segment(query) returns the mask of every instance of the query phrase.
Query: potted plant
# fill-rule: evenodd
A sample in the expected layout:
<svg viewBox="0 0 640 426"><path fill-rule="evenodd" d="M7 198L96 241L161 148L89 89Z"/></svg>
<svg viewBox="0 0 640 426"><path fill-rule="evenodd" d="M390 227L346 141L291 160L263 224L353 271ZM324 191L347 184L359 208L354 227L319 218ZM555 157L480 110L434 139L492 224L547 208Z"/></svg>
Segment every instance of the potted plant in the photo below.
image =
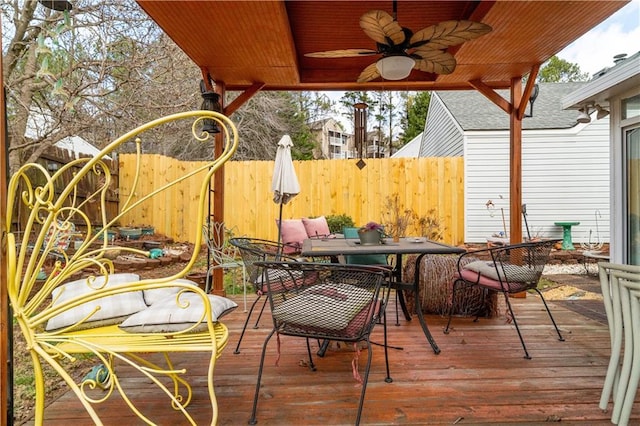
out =
<svg viewBox="0 0 640 426"><path fill-rule="evenodd" d="M365 245L380 244L381 240L384 235L384 230L383 226L375 222L368 222L365 226L358 228L358 234L361 244Z"/></svg>

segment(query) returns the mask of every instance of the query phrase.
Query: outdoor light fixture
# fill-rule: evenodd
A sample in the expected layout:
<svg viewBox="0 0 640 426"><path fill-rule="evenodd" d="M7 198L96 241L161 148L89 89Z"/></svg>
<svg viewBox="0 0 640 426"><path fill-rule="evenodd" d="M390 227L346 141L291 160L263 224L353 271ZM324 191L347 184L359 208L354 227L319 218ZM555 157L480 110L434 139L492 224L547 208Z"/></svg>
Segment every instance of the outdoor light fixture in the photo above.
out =
<svg viewBox="0 0 640 426"><path fill-rule="evenodd" d="M376 67L383 79L388 80L402 80L409 76L415 64L415 60L407 56L387 56L377 61Z"/></svg>
<svg viewBox="0 0 640 426"><path fill-rule="evenodd" d="M39 3L45 7L46 7L53 10L60 11L68 11L72 9L72 5L69 1L63 0L38 0Z"/></svg>
<svg viewBox="0 0 640 426"><path fill-rule="evenodd" d="M201 106L201 110L205 110L217 112L221 112L222 110L220 102L220 96L218 93L211 91L207 91L205 86L204 81L201 80L200 84L201 94L203 101ZM211 134L220 133L220 129L215 121L211 119L204 119L203 124L202 131Z"/></svg>
<svg viewBox="0 0 640 426"><path fill-rule="evenodd" d="M609 111L605 109L598 104L596 104L595 107L597 112L597 116L596 116L598 120L606 117L609 115Z"/></svg>
<svg viewBox="0 0 640 426"><path fill-rule="evenodd" d="M590 123L591 119L590 115L589 114L589 108L586 104L583 108L579 109L579 113L577 118L577 122L580 123Z"/></svg>
<svg viewBox="0 0 640 426"><path fill-rule="evenodd" d="M533 87L533 89L529 99L529 114L524 114L524 117L533 117L533 106L536 99L539 93L539 85L536 83Z"/></svg>

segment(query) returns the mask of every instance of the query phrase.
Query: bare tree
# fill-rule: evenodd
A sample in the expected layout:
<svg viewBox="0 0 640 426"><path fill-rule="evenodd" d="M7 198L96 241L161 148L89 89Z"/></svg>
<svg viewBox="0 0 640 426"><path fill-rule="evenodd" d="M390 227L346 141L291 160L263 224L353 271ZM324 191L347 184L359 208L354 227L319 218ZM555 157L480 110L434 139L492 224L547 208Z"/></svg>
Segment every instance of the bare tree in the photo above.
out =
<svg viewBox="0 0 640 426"><path fill-rule="evenodd" d="M89 135L94 139L108 140L120 131L144 120L144 115L151 116L158 112L152 98L142 96L140 89L147 89L147 94L151 93L149 86L158 83L149 79L149 75L162 76L169 50L161 48L162 33L132 0L125 1L111 0L106 1L90 0L74 1L72 11L59 12L47 9L34 0L12 0L3 2L3 43L7 46L3 59L9 118L9 159L12 172L23 162L34 161L48 146L71 134ZM163 109L184 106L184 98L176 101L180 105L170 105L166 92L162 98L158 95L155 100L163 99Z"/></svg>
<svg viewBox="0 0 640 426"><path fill-rule="evenodd" d="M202 101L199 87L200 71L139 7L134 0L74 0L71 12L50 11L35 0L4 0L1 4L3 16L4 74L9 122L9 162L12 173L23 163L35 161L46 148L68 135L79 135L101 147L117 136L145 122L170 113L199 108ZM231 117L238 125L241 139L237 159L269 159L274 157L277 142L284 133L289 133L300 148L299 158L306 158L308 138L306 102L299 102L288 92L259 93ZM153 136L142 142L146 150L183 159L195 160L212 156L211 146L185 137L184 129L170 130Z"/></svg>

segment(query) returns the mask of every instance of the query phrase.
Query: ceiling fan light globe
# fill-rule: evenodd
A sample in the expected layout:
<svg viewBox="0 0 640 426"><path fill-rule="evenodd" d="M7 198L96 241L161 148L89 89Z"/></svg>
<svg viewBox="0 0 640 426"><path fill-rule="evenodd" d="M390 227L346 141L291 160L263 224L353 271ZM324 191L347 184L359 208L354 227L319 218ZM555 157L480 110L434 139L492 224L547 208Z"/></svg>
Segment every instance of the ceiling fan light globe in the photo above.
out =
<svg viewBox="0 0 640 426"><path fill-rule="evenodd" d="M384 80L401 80L408 77L415 64L415 60L407 56L388 56L377 61L376 67Z"/></svg>

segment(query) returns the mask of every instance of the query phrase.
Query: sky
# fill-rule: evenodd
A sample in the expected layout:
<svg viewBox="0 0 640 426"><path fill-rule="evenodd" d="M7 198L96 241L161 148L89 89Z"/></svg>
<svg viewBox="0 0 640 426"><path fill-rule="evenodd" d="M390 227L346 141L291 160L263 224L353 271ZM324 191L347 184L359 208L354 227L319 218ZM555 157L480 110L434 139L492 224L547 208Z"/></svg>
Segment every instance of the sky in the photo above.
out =
<svg viewBox="0 0 640 426"><path fill-rule="evenodd" d="M614 66L613 56L619 54L626 54L630 56L640 51L640 0L634 0L628 4L600 24L558 53L558 57L572 63L578 63L582 72L586 72L591 76L606 67Z"/></svg>
<svg viewBox="0 0 640 426"><path fill-rule="evenodd" d="M626 54L630 56L640 51L640 0L632 0L631 2L587 33L555 55L569 62L578 64L583 73L588 73L590 77L604 68L614 66L613 57L618 54ZM343 92L324 92L333 100L338 103ZM340 116L339 120L349 130L353 126Z"/></svg>

